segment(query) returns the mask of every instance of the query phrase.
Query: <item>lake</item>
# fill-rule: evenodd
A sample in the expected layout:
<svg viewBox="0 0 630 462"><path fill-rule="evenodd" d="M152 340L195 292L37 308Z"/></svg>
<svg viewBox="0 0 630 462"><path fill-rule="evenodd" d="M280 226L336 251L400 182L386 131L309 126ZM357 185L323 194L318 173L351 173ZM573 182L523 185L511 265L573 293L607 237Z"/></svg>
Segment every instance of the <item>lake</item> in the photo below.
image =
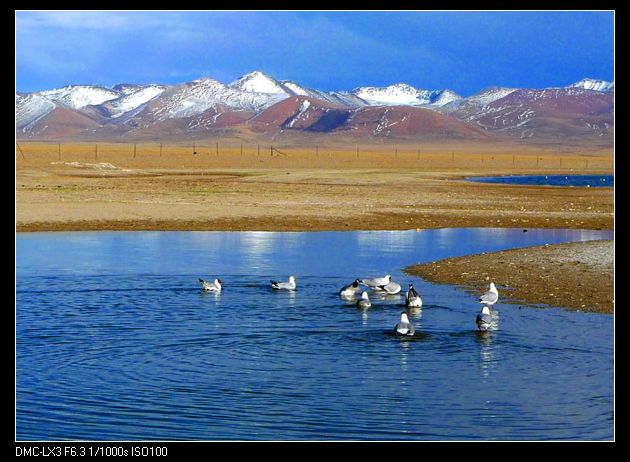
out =
<svg viewBox="0 0 630 462"><path fill-rule="evenodd" d="M432 284L400 272L407 265L459 255L549 243L612 238L610 231L468 228L402 231L272 233L268 232L127 232L17 233L16 239L16 440L610 440L614 437L613 316L497 303L497 330L485 333L476 332L475 317L480 308L475 295L452 286ZM372 307L363 311L336 295L340 288L358 277L381 276L388 273L403 286L403 294L392 296L372 296ZM404 306L404 292L411 281L422 295L424 309L410 317L417 330L415 338L400 338L391 334ZM297 291L271 291L269 280L286 280L291 273L297 277ZM218 295L203 292L196 278L224 280L223 292Z"/></svg>
<svg viewBox="0 0 630 462"><path fill-rule="evenodd" d="M562 186L585 187L614 187L614 175L517 175L515 176L481 177L470 177L466 179L470 181L489 183L498 183L524 185L541 185Z"/></svg>

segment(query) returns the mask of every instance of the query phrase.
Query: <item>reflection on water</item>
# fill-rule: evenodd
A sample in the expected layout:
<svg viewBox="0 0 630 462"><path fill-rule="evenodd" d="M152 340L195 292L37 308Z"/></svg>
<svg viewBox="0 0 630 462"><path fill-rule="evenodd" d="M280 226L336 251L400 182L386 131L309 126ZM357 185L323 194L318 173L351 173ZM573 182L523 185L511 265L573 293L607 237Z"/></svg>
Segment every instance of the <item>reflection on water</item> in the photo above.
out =
<svg viewBox="0 0 630 462"><path fill-rule="evenodd" d="M495 365L495 352L492 343L493 339L493 335L497 335L491 330L485 331L476 331L476 340L479 345L480 361L479 363L481 368L483 379L488 379L492 370Z"/></svg>
<svg viewBox="0 0 630 462"><path fill-rule="evenodd" d="M418 262L509 247L608 237L611 233L558 230L484 230L474 229L387 233L24 233L16 236L16 439L21 440L265 440L322 440L585 439L611 439L613 434L613 317L548 309L522 309L497 303L495 330L476 332L477 297L447 285L436 285L402 274L402 267ZM404 287L411 281L423 297L423 308L406 311L417 329L414 337L397 337L393 330L404 308L404 291L394 296L370 291L371 308L358 310L355 298L339 298L339 289L363 274L389 274ZM222 293L204 293L196 278L216 275L224 281ZM297 276L296 291L273 291L268 280L288 277Z"/></svg>

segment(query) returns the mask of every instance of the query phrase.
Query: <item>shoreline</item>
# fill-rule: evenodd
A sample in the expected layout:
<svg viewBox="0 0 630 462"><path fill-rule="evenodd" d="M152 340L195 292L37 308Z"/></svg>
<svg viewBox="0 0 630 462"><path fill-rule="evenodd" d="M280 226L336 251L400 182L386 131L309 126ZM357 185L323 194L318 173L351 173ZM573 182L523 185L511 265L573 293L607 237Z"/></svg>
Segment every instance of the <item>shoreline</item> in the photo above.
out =
<svg viewBox="0 0 630 462"><path fill-rule="evenodd" d="M456 285L473 294L485 293L490 281L494 282L500 293L500 303L564 308L570 310L614 314L614 238L609 240L582 241L550 245L527 247L444 259L424 264L412 265L403 269L406 274L420 277L434 283Z"/></svg>

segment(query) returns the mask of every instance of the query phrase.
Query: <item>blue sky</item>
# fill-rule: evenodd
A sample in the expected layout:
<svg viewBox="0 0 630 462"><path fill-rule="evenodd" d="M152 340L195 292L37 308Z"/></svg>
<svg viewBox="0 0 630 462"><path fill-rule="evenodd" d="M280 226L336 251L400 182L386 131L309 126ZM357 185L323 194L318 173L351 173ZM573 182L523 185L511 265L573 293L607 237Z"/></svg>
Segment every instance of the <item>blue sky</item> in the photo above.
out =
<svg viewBox="0 0 630 462"><path fill-rule="evenodd" d="M279 80L293 80L305 86L325 90L350 90L358 86L384 86L400 82L427 89L449 88L465 96L491 85L534 88L566 85L586 77L614 80L614 14L610 12L354 12L286 12L75 11L17 11L16 16L16 90L35 91L73 84L98 84L109 86L122 82L175 84L209 76L227 84L252 70L260 70Z"/></svg>

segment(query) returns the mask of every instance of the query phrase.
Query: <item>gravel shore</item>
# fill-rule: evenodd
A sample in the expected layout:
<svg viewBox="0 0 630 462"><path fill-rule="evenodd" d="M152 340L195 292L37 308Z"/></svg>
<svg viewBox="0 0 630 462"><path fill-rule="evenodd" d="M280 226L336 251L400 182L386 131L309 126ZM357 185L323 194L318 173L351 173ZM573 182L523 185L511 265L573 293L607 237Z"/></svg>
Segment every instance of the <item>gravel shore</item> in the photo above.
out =
<svg viewBox="0 0 630 462"><path fill-rule="evenodd" d="M500 303L543 305L585 311L614 314L614 240L604 240L532 247L446 259L426 264L410 266L404 270L409 274L419 276L432 282L459 285L474 293L484 293L490 281L495 283L500 293Z"/></svg>

